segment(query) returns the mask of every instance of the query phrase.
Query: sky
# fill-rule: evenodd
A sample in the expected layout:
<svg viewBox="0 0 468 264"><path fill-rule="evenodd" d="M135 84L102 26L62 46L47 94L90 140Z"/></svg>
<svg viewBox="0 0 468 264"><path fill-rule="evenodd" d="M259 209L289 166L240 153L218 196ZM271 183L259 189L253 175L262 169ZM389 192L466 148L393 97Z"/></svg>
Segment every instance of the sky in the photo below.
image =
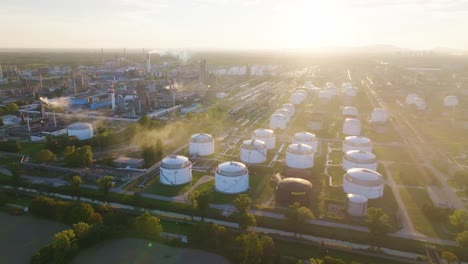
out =
<svg viewBox="0 0 468 264"><path fill-rule="evenodd" d="M415 49L429 49L437 47L443 47L468 50L468 0L325 0L321 1L311 0L107 0L0 0L0 48L120 48L223 49L309 49L333 46L345 47L383 44Z"/></svg>

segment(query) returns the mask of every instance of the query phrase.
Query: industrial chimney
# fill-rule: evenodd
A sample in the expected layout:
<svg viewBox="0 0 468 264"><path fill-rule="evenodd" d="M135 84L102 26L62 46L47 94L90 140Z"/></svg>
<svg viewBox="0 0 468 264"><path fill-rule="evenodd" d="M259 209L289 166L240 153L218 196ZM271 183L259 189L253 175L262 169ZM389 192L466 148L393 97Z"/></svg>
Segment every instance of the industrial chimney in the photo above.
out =
<svg viewBox="0 0 468 264"><path fill-rule="evenodd" d="M151 70L150 54L151 53L147 53L146 58L146 70L147 74L150 74Z"/></svg>

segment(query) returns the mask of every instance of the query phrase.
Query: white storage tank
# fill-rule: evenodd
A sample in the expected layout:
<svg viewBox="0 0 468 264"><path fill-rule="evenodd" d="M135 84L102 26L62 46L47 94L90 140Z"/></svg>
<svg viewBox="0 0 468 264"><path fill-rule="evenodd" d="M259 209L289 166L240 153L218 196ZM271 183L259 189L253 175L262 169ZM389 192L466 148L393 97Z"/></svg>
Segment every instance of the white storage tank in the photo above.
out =
<svg viewBox="0 0 468 264"><path fill-rule="evenodd" d="M189 151L190 155L194 155L203 156L212 155L214 152L214 139L210 134L202 133L198 133L200 134L196 134L192 135L189 141Z"/></svg>
<svg viewBox="0 0 468 264"><path fill-rule="evenodd" d="M444 102L444 106L447 107L454 107L458 105L459 103L458 97L454 95L449 95L445 97Z"/></svg>
<svg viewBox="0 0 468 264"><path fill-rule="evenodd" d="M367 198L361 195L357 194L347 194L347 203L348 201L347 208L347 212L350 216L357 217L364 217L366 213L368 200Z"/></svg>
<svg viewBox="0 0 468 264"><path fill-rule="evenodd" d="M160 170L160 180L161 184L168 185L179 185L187 183L192 180L192 164L187 157L183 156L176 155L172 155L165 158L161 161Z"/></svg>
<svg viewBox="0 0 468 264"><path fill-rule="evenodd" d="M292 104L296 105L300 104L306 100L307 96L307 92L304 90L297 90L291 94L290 101Z"/></svg>
<svg viewBox="0 0 468 264"><path fill-rule="evenodd" d="M290 112L291 116L294 116L295 112L295 108L293 104L289 103L286 103L282 105L282 108L286 109Z"/></svg>
<svg viewBox="0 0 468 264"><path fill-rule="evenodd" d="M82 122L78 122L80 123L75 123L68 126L67 128L67 132L68 136L76 136L79 140L83 140L92 138L93 136L93 128L91 124L90 123Z"/></svg>
<svg viewBox="0 0 468 264"><path fill-rule="evenodd" d="M413 104L415 103L415 99L420 97L416 94L409 94L408 96L407 94L406 100L406 104L408 105Z"/></svg>
<svg viewBox="0 0 468 264"><path fill-rule="evenodd" d="M298 132L297 134L296 132L292 140L293 145L294 144L304 144L309 146L312 147L313 151L316 152L317 152L318 148L318 141L316 135L308 132Z"/></svg>
<svg viewBox="0 0 468 264"><path fill-rule="evenodd" d="M284 108L277 110L273 113L276 114L280 114L284 116L286 118L287 122L289 122L292 116L292 113L287 109Z"/></svg>
<svg viewBox="0 0 468 264"><path fill-rule="evenodd" d="M343 142L342 147L342 151L345 153L352 150L359 150L367 152L372 152L373 145L371 140L368 138L360 136L347 136Z"/></svg>
<svg viewBox="0 0 468 264"><path fill-rule="evenodd" d="M383 196L384 185L384 181L382 175L375 171L367 169L359 168L354 168L349 170L344 174L343 185L343 189L345 193L358 194L363 196L368 199L372 199L379 198Z"/></svg>
<svg viewBox="0 0 468 264"><path fill-rule="evenodd" d="M259 140L265 142L267 149L274 149L276 145L276 137L273 130L260 128L261 129L256 129L252 134L252 138L255 140Z"/></svg>
<svg viewBox="0 0 468 264"><path fill-rule="evenodd" d="M328 91L322 90L320 92L319 90L318 97L319 99L324 100L330 100L332 97L332 95L327 92Z"/></svg>
<svg viewBox="0 0 468 264"><path fill-rule="evenodd" d="M343 107L342 112L342 114L343 116L356 117L358 116L358 109L356 107L350 106L345 106L347 107Z"/></svg>
<svg viewBox="0 0 468 264"><path fill-rule="evenodd" d="M337 88L333 86L329 86L325 88L324 91L328 93L332 97L336 96L338 92Z"/></svg>
<svg viewBox="0 0 468 264"><path fill-rule="evenodd" d="M288 167L293 168L302 169L306 169L313 168L314 164L314 150L310 146L303 144L291 144L286 151L286 155L285 162Z"/></svg>
<svg viewBox="0 0 468 264"><path fill-rule="evenodd" d="M287 121L286 117L284 115L280 114L273 114L270 118L270 129L279 129L283 130L286 129Z"/></svg>
<svg viewBox="0 0 468 264"><path fill-rule="evenodd" d="M308 88L312 88L313 86L311 82L312 81L305 81L304 83L304 87Z"/></svg>
<svg viewBox="0 0 468 264"><path fill-rule="evenodd" d="M371 116L371 120L369 120L373 123L384 123L388 121L388 114L386 110L382 108L375 108L372 112Z"/></svg>
<svg viewBox="0 0 468 264"><path fill-rule="evenodd" d="M357 96L358 90L357 88L352 87L349 87L342 89L342 93L347 96L349 97L353 97Z"/></svg>
<svg viewBox="0 0 468 264"><path fill-rule="evenodd" d="M426 109L426 101L422 98L416 98L415 100L414 98L414 103L416 106L418 110L423 111Z"/></svg>
<svg viewBox="0 0 468 264"><path fill-rule="evenodd" d="M345 135L356 136L360 135L361 131L361 124L359 120L354 118L347 118L344 120L342 133Z"/></svg>
<svg viewBox="0 0 468 264"><path fill-rule="evenodd" d="M249 176L247 168L245 165L239 162L224 162L226 163L219 164L216 170L215 175L215 190L222 193L235 194L244 192L249 189Z"/></svg>
<svg viewBox="0 0 468 264"><path fill-rule="evenodd" d="M370 152L366 152L361 150L353 150L346 152L347 153L343 156L342 167L345 171L346 171L353 168L364 168L376 171L378 165L376 155Z"/></svg>
<svg viewBox="0 0 468 264"><path fill-rule="evenodd" d="M241 144L240 151L240 160L247 163L262 163L266 161L267 153L267 147L265 143L265 142L258 140L252 139L254 140L246 140Z"/></svg>

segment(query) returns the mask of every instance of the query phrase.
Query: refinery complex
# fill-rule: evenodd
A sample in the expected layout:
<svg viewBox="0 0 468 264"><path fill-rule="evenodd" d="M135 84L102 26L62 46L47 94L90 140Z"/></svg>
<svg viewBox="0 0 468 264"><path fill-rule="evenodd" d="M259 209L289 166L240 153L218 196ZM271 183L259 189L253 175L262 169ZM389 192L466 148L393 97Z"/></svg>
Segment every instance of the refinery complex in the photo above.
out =
<svg viewBox="0 0 468 264"><path fill-rule="evenodd" d="M436 54L392 54L337 58L309 57L298 60L258 61L246 58L244 62L219 61L218 57L208 54L188 56L183 50L170 53L145 49L137 54L123 50L110 55L103 49L95 53L95 62L81 65L73 61L59 65L14 64L0 61L1 153L1 173L14 163L19 163L23 172L21 188L26 192L64 193L78 174L83 180L81 188L91 192L100 189L99 180L112 175L111 195L135 197L167 205L151 208L180 214L180 206L190 206L193 193L205 192L209 193L209 208L218 221L229 221L236 216L235 200L239 194L246 194L252 201L251 213L260 219L258 225L283 219L285 210L296 203L309 209L316 217L303 223L312 226L315 233L303 233L302 241L333 244L332 238L341 246L340 229L356 233L360 241L346 246L349 251L358 250L368 231L366 224L369 208L381 208L393 228L384 236L397 241L416 241L421 250L412 251L386 243L382 254L398 263L439 263L441 252L437 247L458 247L454 230L432 218L427 209L454 212L468 208L468 65L463 61ZM41 157L45 150L53 154L54 160ZM89 150L92 156L77 156ZM320 232L321 228L332 230Z"/></svg>

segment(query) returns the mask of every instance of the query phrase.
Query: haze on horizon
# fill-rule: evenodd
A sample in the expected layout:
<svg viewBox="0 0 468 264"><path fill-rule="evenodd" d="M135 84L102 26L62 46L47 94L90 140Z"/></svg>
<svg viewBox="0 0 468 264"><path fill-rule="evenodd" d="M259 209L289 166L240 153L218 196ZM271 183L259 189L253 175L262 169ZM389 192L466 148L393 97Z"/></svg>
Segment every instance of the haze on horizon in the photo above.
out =
<svg viewBox="0 0 468 264"><path fill-rule="evenodd" d="M437 47L444 47L468 50L468 0L427 1L421 0L334 0L326 1L304 0L142 0L82 0L78 1L48 0L34 1L0 0L0 22L3 26L0 48L142 48L146 47L202 49L291 49L316 48L332 46L362 46L376 44L385 44L414 49L431 49Z"/></svg>

